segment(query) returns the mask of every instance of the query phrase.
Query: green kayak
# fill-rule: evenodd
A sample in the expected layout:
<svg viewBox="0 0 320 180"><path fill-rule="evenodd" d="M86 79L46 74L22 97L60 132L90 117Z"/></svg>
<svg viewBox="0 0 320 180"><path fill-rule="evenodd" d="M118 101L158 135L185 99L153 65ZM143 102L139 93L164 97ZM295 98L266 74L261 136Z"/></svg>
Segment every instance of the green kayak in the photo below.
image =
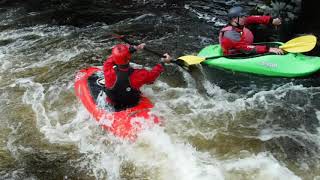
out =
<svg viewBox="0 0 320 180"><path fill-rule="evenodd" d="M312 74L316 72L320 69L320 57L311 56L307 56L300 53L288 53L284 55L267 54L265 55L258 55L247 57L234 57L230 58L222 57L210 59L204 61L201 63L210 66L208 67L217 68L222 68L234 71L270 76L287 77L299 77L306 76ZM222 51L220 45L211 45L204 48L199 52L198 56L202 57L223 56Z"/></svg>

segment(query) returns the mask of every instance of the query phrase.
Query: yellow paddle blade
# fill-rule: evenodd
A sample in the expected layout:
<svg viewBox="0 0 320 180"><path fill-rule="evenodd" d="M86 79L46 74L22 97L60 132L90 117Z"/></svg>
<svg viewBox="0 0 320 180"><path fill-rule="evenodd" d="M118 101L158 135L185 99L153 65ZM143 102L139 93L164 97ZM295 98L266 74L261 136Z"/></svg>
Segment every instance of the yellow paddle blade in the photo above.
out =
<svg viewBox="0 0 320 180"><path fill-rule="evenodd" d="M187 65L191 65L200 64L201 62L206 60L206 58L204 57L194 56L190 55L186 55L186 56L179 57L178 60L180 60L185 61L183 62Z"/></svg>
<svg viewBox="0 0 320 180"><path fill-rule="evenodd" d="M306 36L301 36L293 39L287 42L278 48L284 49L283 50L288 52L295 53L307 52L313 49L315 46L317 42L317 40L316 36L312 35L304 35Z"/></svg>

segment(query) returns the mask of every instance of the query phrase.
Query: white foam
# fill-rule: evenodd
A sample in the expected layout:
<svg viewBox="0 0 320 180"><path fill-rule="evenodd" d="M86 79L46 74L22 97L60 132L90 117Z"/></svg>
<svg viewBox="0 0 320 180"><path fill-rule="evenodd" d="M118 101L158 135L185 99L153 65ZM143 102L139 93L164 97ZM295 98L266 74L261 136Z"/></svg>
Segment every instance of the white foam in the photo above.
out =
<svg viewBox="0 0 320 180"><path fill-rule="evenodd" d="M71 40L73 39L64 38L65 36L69 36L75 28L64 26L53 26L40 25L36 26L12 30L12 29L3 31L0 35L0 39L8 39L13 41L5 46L0 47L0 63L3 63L0 68L3 70L9 70L12 72L22 72L30 68L45 67L49 66L54 63L59 62L66 62L70 61L75 57L80 54L94 49L91 45L95 43L91 40L85 39L78 40L80 39ZM57 47L48 48L51 44L47 45L47 44L40 45L42 44L38 42L54 40L61 39L56 45ZM68 41L73 41L73 45L70 47ZM29 36L35 37L30 39Z"/></svg>
<svg viewBox="0 0 320 180"><path fill-rule="evenodd" d="M229 177L230 176L234 176L235 177L240 176L245 178L246 179L268 180L272 179L276 180L277 179L281 179L300 180L301 178L297 176L291 171L287 168L279 163L274 157L266 153L260 153L257 155L253 155L253 156L240 159L228 160L222 163L225 170Z"/></svg>
<svg viewBox="0 0 320 180"><path fill-rule="evenodd" d="M163 128L157 126L150 130L143 131L139 136L136 143L131 144L117 139L101 130L82 105L78 104L74 104L75 108L69 108L68 111L76 111L76 116L70 118L66 124L62 125L58 123L54 126L50 117L59 112L49 111L44 108L44 88L41 84L33 82L31 78L26 79L20 79L16 81L19 86L26 89L22 100L27 104L30 104L37 116L37 124L48 140L53 143L70 143L75 144L78 148L80 153L87 154L78 166L81 168L91 169L94 175L98 179L102 179L108 177L108 179L120 179L121 170L121 166L128 161L131 162L140 169L146 169L150 176L158 179L187 180L228 179L228 177L238 173L242 174L249 178L256 177L256 179L300 179L271 156L264 153L241 159L232 159L224 161L219 161L215 157L204 152L200 152L182 139L166 133ZM214 111L212 112L221 111L221 107L226 106L227 108L223 111L239 111L239 103L244 108L246 107L244 101L251 101L262 98L257 96L251 99L239 99L233 102L228 102L227 98L229 94L215 86L206 85L207 91L220 96L219 98L206 99L206 97L200 94L194 88L173 88L169 86L164 82L158 81L155 85L160 92L155 92L152 86L143 88L143 92L151 97L161 98L161 101L156 102L155 112L163 116L169 124L173 122L177 125L189 120L187 115L186 119L183 115L172 115L172 107L182 106L190 109L191 111L189 118L198 114L204 113L203 106L207 107L207 112ZM176 93L177 99L173 99L166 97L172 92ZM51 87L50 92L57 92L56 88ZM219 108L215 107L217 104L221 104Z"/></svg>
<svg viewBox="0 0 320 180"><path fill-rule="evenodd" d="M320 124L320 110L317 110L316 113L317 118ZM320 138L320 127L317 128L319 136Z"/></svg>
<svg viewBox="0 0 320 180"><path fill-rule="evenodd" d="M198 157L202 154L198 152L193 147L188 144L183 143L175 142L164 132L162 128L156 127L151 130L146 130L140 134L138 141L134 145L129 147L125 149L125 154L129 160L135 162L135 164L142 168L146 168L150 170L150 172L159 172L159 174L151 174L161 179L167 179L178 180L182 179L187 180L199 179L200 180L219 179L223 179L223 175L219 167L217 162L212 164L208 164L201 161L202 160Z"/></svg>
<svg viewBox="0 0 320 180"><path fill-rule="evenodd" d="M37 124L39 128L47 127L51 127L50 121L46 115L46 111L42 103L43 103L44 99L44 88L41 83L36 83L30 78L26 78L24 79L17 79L16 82L20 87L26 88L26 90L22 98L23 102L32 106L32 108L36 114L36 118L39 122Z"/></svg>
<svg viewBox="0 0 320 180"><path fill-rule="evenodd" d="M212 22L214 22L214 25L217 26L225 26L227 23L224 21L220 19L218 19L218 18L207 13L204 13L200 12L193 8L188 4L187 4L183 7L188 10L189 10L193 13L200 19L202 19L209 23Z"/></svg>
<svg viewBox="0 0 320 180"><path fill-rule="evenodd" d="M59 36L67 36L71 34L71 27L69 28L66 26L56 26L40 25L36 25L36 26L21 28L22 29L17 29L11 30L13 29L6 30L1 32L0 37L2 39L19 39L19 38L31 35L42 36L40 37Z"/></svg>

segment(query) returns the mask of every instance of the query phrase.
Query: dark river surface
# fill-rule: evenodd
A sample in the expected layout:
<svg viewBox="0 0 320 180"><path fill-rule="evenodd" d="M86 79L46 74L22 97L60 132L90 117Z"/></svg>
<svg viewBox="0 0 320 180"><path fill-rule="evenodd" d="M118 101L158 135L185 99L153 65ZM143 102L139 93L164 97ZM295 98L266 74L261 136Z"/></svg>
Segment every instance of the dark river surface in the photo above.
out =
<svg viewBox="0 0 320 180"><path fill-rule="evenodd" d="M0 179L106 179L110 180L127 179L177 180L254 179L320 179L320 82L318 74L303 78L273 78L225 71L198 66L187 72L175 65L168 65L164 74L153 84L142 88L143 93L152 100L155 105L153 113L165 119L164 127L156 127L142 132L136 142L132 143L117 139L100 128L76 97L73 89L75 73L81 69L92 66L101 66L112 46L120 42L109 35L115 33L127 35L130 40L137 42L145 42L149 48L162 53L167 52L176 57L184 55L195 55L202 48L208 45L217 43L219 29L227 23L226 12L236 1L213 0L209 1L87 1L30 1L11 1L1 0L0 5ZM252 1L248 3L237 3L254 12L279 14L284 20L283 27L277 29L256 27L257 40L273 40L286 41L299 34L312 33L319 35L319 26L310 20L308 11L295 6L296 1L273 4L272 8L256 4L261 1ZM133 66L153 67L160 59L146 51L133 55ZM319 51L315 50L310 54L319 56Z"/></svg>

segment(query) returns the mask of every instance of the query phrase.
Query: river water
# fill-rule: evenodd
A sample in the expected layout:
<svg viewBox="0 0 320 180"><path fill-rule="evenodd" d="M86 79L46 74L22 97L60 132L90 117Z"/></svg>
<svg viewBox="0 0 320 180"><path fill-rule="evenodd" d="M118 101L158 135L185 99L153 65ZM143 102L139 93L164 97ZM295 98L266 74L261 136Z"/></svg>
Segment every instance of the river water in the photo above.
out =
<svg viewBox="0 0 320 180"><path fill-rule="evenodd" d="M21 25L21 16L32 17L37 13L27 13L21 8L1 8L0 15L0 173L0 179L148 179L171 180L246 179L320 179L320 173L320 128L320 90L318 76L297 79L271 78L197 67L190 73L174 65L167 66L166 71L155 83L142 88L143 93L151 99L155 105L153 112L165 120L164 126L142 131L136 142L132 143L117 139L100 128L75 96L74 89L74 76L78 70L92 66L101 66L111 47L120 42L109 35L113 33L128 34L130 39L139 42L145 42L149 48L161 52L167 52L176 57L188 54L196 54L202 47L217 42L218 30L226 23L225 12L229 6L228 2L216 0L212 2L187 3L183 6L146 10L111 23L99 22L83 26L44 24ZM158 58L146 52L134 54L133 65L151 67L157 63Z"/></svg>

